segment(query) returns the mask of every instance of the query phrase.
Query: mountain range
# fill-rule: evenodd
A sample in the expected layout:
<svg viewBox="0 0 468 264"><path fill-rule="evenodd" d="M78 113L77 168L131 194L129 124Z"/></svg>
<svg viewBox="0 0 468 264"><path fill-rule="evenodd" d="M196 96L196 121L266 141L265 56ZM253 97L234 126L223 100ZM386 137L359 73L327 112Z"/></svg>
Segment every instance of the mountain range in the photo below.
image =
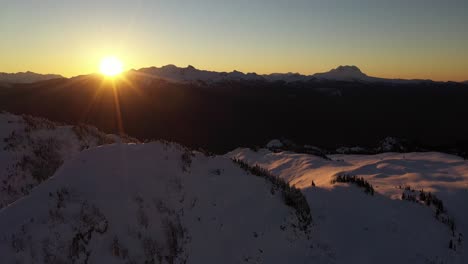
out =
<svg viewBox="0 0 468 264"><path fill-rule="evenodd" d="M156 67L144 68L137 70L131 70L137 73L142 73L152 77L160 78L173 81L183 82L196 81L213 82L226 80L277 81L295 82L299 81L322 80L344 81L351 82L378 82L401 83L418 82L431 81L429 80L415 80L393 79L388 79L368 76L364 73L356 66L340 66L327 72L310 75L304 75L297 73L276 73L260 75L256 73L245 73L237 71L227 72L221 72L200 70L190 65L185 68L181 68L174 65L168 65L161 67Z"/></svg>
<svg viewBox="0 0 468 264"><path fill-rule="evenodd" d="M0 72L0 82L7 83L32 83L40 81L50 80L51 79L64 78L63 76L56 74L40 74L28 71L26 72L10 73L6 73Z"/></svg>
<svg viewBox="0 0 468 264"><path fill-rule="evenodd" d="M450 82L410 82L397 84L389 82L364 82L311 79L307 81L294 82L258 80L245 80L193 81L173 82L138 71L130 71L111 81L99 74L88 75L72 78L62 78L27 84L11 84L5 87L0 86L0 109L19 114L39 115L56 121L71 123L83 122L91 124L108 133L126 133L141 140L152 139L165 139L175 141L194 148L202 148L219 154L240 146L251 146L262 145L272 138L285 138L304 145L312 145L327 149L335 149L342 146L371 147L384 138L391 136L416 142L420 147L458 153L459 147L468 150L468 124L465 120L468 113L466 102L468 90L465 84ZM170 72L181 72L179 68L170 67ZM189 67L188 72L199 72ZM353 74L360 73L354 68Z"/></svg>
<svg viewBox="0 0 468 264"><path fill-rule="evenodd" d="M367 82L376 83L381 82L398 84L428 82L431 80L423 80L389 79L369 76L361 71L357 66L340 66L327 72L308 75L304 75L297 73L276 73L260 75L256 73L245 73L237 71L227 72L220 72L203 70L197 69L190 65L184 68L173 65L168 65L160 67L153 67L143 68L136 70L130 70L129 73L140 74L153 78L158 78L176 82L190 82L194 81L215 82L229 80L271 81L280 81L291 82L317 80L327 80L353 82ZM7 83L30 83L59 78L64 78L63 76L54 74L47 74L45 75L29 72L23 73L0 73L0 82Z"/></svg>
<svg viewBox="0 0 468 264"><path fill-rule="evenodd" d="M416 263L467 263L468 251L464 241L468 230L468 162L467 86L463 83L422 81L386 81L368 76L353 66L343 66L328 72L307 77L297 74L256 75L237 72L219 73L172 66L127 71L117 78L109 79L99 74L0 85L0 254L2 263L257 263Z"/></svg>

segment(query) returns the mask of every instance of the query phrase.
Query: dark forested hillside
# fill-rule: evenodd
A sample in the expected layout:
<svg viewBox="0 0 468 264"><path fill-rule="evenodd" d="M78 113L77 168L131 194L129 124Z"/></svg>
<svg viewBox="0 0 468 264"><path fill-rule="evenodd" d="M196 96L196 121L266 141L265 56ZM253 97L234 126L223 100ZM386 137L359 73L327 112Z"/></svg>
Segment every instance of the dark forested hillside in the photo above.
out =
<svg viewBox="0 0 468 264"><path fill-rule="evenodd" d="M0 109L14 113L39 115L56 121L90 123L107 132L123 132L140 139L164 139L176 141L192 147L200 147L215 152L224 152L240 146L262 145L272 138L287 138L302 144L308 144L329 148L346 145L370 145L387 136L405 138L426 146L451 146L466 144L468 137L467 107L468 89L464 84L427 82L404 84L347 82L310 80L306 82L228 81L209 83L198 82L186 83L176 83L128 73L124 79L106 80L96 74L68 79L59 79L29 84L17 84L0 87Z"/></svg>

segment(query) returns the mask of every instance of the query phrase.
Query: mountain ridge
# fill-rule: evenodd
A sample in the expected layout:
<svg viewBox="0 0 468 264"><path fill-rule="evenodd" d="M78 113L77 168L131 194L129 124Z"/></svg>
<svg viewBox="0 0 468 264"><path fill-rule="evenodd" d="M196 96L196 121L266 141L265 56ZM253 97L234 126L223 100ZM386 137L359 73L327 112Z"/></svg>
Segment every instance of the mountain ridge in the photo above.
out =
<svg viewBox="0 0 468 264"><path fill-rule="evenodd" d="M32 84L18 84L0 89L0 104L3 110L19 114L31 114L62 122L84 122L89 123L108 133L119 133L114 97L114 83L117 88L124 131L140 140L159 138L177 141L194 148L201 147L212 152L222 153L239 146L263 145L273 138L286 138L303 145L314 145L318 147L334 149L340 146L372 146L381 139L390 136L407 139L427 148L436 147L451 147L467 149L466 145L468 126L463 118L468 112L465 101L468 92L467 85L458 83L415 83L405 84L326 81L317 80L304 82L224 81L211 83L197 82L172 82L153 77L149 78L138 74L127 74L110 81L98 73L73 79L58 79ZM246 127L257 133L247 133ZM356 131L347 127L359 127Z"/></svg>
<svg viewBox="0 0 468 264"><path fill-rule="evenodd" d="M184 67L180 67L173 64L169 64L160 67L154 66L133 69L123 72L123 74L137 74L153 78L158 78L174 82L190 82L195 81L212 82L216 82L228 80L233 81L268 81L273 82L277 81L294 82L321 81L334 81L355 82L378 83L403 84L428 82L445 83L444 81L436 81L429 79L416 79L386 78L370 76L363 72L358 66L352 65L341 65L328 71L311 74L309 75L296 72L261 74L254 72L243 72L236 70L230 72L222 71L214 71L199 69L191 65ZM25 72L11 73L0 72L0 84L25 83L30 83L67 77L57 74L40 74L29 71ZM76 78L95 74L95 73L90 74L78 75L69 78ZM468 84L468 80L459 83Z"/></svg>
<svg viewBox="0 0 468 264"><path fill-rule="evenodd" d="M467 232L467 212L463 210L468 193L464 189L468 180L466 173L468 164L459 157L435 152L417 153L384 153L376 155L330 155L325 157L280 150L238 148L224 155L209 155L169 141L130 142L83 125L79 128L42 119L5 113L0 115L0 136L9 138L0 142L0 166L19 158L19 166L3 166L5 179L10 183L25 187L30 191L18 193L17 199L0 210L0 253L3 263L267 263L466 263L467 250L462 239ZM17 173L10 174L10 168L47 170L46 175L29 190L29 178ZM64 157L63 164L52 170L48 169L55 155ZM35 157L21 158L24 148L31 148ZM6 187L4 194L17 188ZM56 138L69 139L59 143ZM437 204L442 210L437 213Z"/></svg>
<svg viewBox="0 0 468 264"><path fill-rule="evenodd" d="M317 73L310 75L306 75L292 72L284 73L258 74L254 72L245 73L235 70L231 72L222 72L202 70L198 69L191 65L184 68L171 64L159 67L152 67L142 68L137 70L133 69L128 72L139 73L172 81L185 82L196 81L215 82L225 80L251 80L274 81L284 81L289 82L319 80L323 80L361 82L385 82L399 84L419 82L433 82L432 80L414 79L391 79L369 76L361 71L356 65L342 65L327 72Z"/></svg>
<svg viewBox="0 0 468 264"><path fill-rule="evenodd" d="M10 73L0 72L0 82L11 83L32 83L40 81L44 81L53 79L64 78L63 76L56 74L41 74L29 71L25 72Z"/></svg>

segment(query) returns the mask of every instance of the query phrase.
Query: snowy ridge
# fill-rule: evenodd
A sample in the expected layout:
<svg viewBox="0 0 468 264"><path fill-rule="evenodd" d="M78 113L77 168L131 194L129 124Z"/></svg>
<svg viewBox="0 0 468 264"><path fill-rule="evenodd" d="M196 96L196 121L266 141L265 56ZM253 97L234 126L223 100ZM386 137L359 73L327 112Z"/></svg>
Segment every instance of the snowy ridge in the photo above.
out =
<svg viewBox="0 0 468 264"><path fill-rule="evenodd" d="M0 255L4 263L393 263L466 263L468 254L463 235L468 233L468 214L465 209L468 198L468 162L456 156L434 152L420 153L386 153L374 155L325 155L318 149L308 145L309 154L281 151L287 142L276 140L269 143L270 150L237 149L223 156L208 156L176 144L163 141L142 144L128 138L106 135L94 128L86 126L67 126L42 119L0 113L0 170L2 178L2 202L9 205L0 210ZM389 137L382 142L382 150L397 148L399 143Z"/></svg>
<svg viewBox="0 0 468 264"><path fill-rule="evenodd" d="M242 160L252 165L257 165L280 177L291 184L301 189L307 198L317 226L312 236L327 237L335 251L338 263L433 263L465 263L468 259L468 251L463 241L463 235L468 233L468 214L465 209L465 204L468 199L468 162L459 157L435 152L421 153L386 153L374 155L329 155L330 160L313 155L284 152L275 153L265 149L255 151L248 149L237 149L226 156ZM376 194L371 195L349 183L336 182L337 175L352 175L361 178L372 185ZM438 216L434 206L427 206L419 200L420 190L438 197L443 203L447 213L442 217ZM408 201L408 194L417 198L413 201ZM454 218L453 232L450 222Z"/></svg>
<svg viewBox="0 0 468 264"><path fill-rule="evenodd" d="M27 116L18 116L5 113L0 113L0 208L30 193L31 189L53 175L56 169L60 167L62 163L78 154L82 150L106 144L122 141L127 142L137 140L129 138L122 138L112 135L106 135L95 128L90 126L82 125L71 126L55 123L44 119Z"/></svg>
<svg viewBox="0 0 468 264"><path fill-rule="evenodd" d="M50 80L51 79L64 78L63 76L54 74L40 74L27 71L29 72L9 73L4 73L0 72L0 84L1 82L8 83L32 83L40 81Z"/></svg>
<svg viewBox="0 0 468 264"><path fill-rule="evenodd" d="M260 178L250 175L226 157L208 157L200 153L190 151L176 144L159 142L144 144L116 144L87 150L65 163L54 176L32 191L30 195L0 212L0 254L6 263L131 263L303 263L310 261L327 262L329 249L317 242L309 239L307 234L297 228L297 219L293 210L283 202L280 193L271 193L271 185Z"/></svg>

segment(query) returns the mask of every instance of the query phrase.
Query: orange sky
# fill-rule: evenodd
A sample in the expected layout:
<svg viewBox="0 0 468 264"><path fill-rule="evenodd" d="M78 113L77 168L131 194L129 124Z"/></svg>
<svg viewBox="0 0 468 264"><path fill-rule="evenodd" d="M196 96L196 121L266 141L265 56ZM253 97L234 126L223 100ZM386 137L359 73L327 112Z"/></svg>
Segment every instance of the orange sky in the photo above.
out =
<svg viewBox="0 0 468 264"><path fill-rule="evenodd" d="M366 0L352 1L298 0L293 3L281 0L235 1L226 2L210 0L190 1L154 1L140 0L132 2L124 1L64 1L52 0L44 1L23 0L3 2L0 11L0 30L2 37L0 44L0 72L32 71L42 73L56 73L69 77L98 71L100 59L111 54L123 60L125 69L172 64L182 67L189 65L208 70L256 72L260 74L276 72L297 72L308 74L327 71L340 65L355 65L368 75L389 78L425 79L462 81L468 79L468 17L465 12L468 4L461 1L414 0L410 2L399 0L385 2Z"/></svg>

